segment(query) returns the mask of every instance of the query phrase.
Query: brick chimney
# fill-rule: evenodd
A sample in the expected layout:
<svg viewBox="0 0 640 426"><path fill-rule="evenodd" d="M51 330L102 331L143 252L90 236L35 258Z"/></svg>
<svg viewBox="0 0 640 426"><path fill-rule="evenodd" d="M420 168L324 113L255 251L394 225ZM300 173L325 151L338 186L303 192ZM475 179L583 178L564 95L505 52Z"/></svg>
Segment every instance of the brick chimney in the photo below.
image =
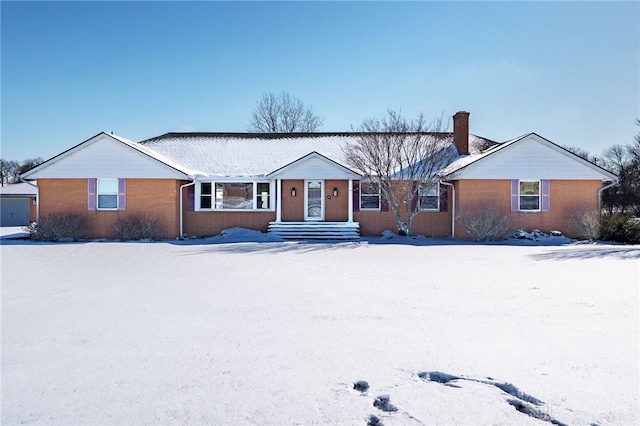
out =
<svg viewBox="0 0 640 426"><path fill-rule="evenodd" d="M454 143L460 155L469 155L469 112L460 111L453 115L453 135Z"/></svg>

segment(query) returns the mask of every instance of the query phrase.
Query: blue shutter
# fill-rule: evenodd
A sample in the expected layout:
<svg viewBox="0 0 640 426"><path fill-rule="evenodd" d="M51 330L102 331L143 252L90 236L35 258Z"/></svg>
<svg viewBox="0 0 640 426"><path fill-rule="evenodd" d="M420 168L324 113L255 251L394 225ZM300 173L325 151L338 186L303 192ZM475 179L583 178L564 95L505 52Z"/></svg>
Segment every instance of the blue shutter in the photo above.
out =
<svg viewBox="0 0 640 426"><path fill-rule="evenodd" d="M126 179L122 178L118 178L118 210L126 210Z"/></svg>
<svg viewBox="0 0 640 426"><path fill-rule="evenodd" d="M548 212L550 209L550 180L546 179L542 179L544 180L541 180L541 211L544 212Z"/></svg>
<svg viewBox="0 0 640 426"><path fill-rule="evenodd" d="M87 184L88 182L88 196L87 200L88 208L89 211L95 211L96 209L96 195L97 179L95 178L89 178Z"/></svg>
<svg viewBox="0 0 640 426"><path fill-rule="evenodd" d="M520 180L515 179L511 180L511 211L519 211L519 181Z"/></svg>

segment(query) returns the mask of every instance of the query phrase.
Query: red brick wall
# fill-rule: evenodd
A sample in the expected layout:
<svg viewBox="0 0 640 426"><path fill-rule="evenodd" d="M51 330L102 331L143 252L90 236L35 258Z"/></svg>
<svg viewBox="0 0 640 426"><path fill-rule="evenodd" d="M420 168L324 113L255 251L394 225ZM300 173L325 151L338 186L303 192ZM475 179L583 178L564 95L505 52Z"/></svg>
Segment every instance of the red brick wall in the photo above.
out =
<svg viewBox="0 0 640 426"><path fill-rule="evenodd" d="M58 213L79 213L87 217L89 238L111 238L111 230L116 219L134 215L141 215L155 218L159 221L162 231L162 238L176 238L179 232L178 217L178 205L179 181L167 179L126 179L126 210L120 211L89 211L87 203L88 195L88 179L38 179L40 199L40 216Z"/></svg>
<svg viewBox="0 0 640 426"><path fill-rule="evenodd" d="M30 223L36 222L37 218L36 197L31 197L29 198L30 208Z"/></svg>
<svg viewBox="0 0 640 426"><path fill-rule="evenodd" d="M451 191L447 190L448 202L449 208L447 212L422 211L415 216L413 224L412 235L421 235L438 238L451 236ZM367 211L354 212L354 220L360 223L360 233L364 236L378 236L385 230L390 230L394 232L398 232L398 228L396 218L389 208L389 212ZM401 213L404 220L408 220L403 210Z"/></svg>
<svg viewBox="0 0 640 426"><path fill-rule="evenodd" d="M212 211L184 211L184 227L183 232L190 236L198 236L198 237L218 235L222 230L237 227L262 231L266 233L269 222L275 221L276 215L275 211L258 211L236 212Z"/></svg>
<svg viewBox="0 0 640 426"><path fill-rule="evenodd" d="M184 215L184 232L190 235L203 236L217 235L221 230L233 227L240 227L259 230L265 232L268 227L269 222L276 220L276 211L223 212L219 211L187 211L185 200ZM325 221L348 221L349 190L348 181L338 180L325 180ZM282 185L282 222L304 221L304 196L305 184L304 180L283 180ZM333 188L338 188L338 197L333 197ZM296 197L291 196L291 189L296 187ZM277 194L273 194L274 202ZM186 201L186 189L184 196Z"/></svg>
<svg viewBox="0 0 640 426"><path fill-rule="evenodd" d="M327 221L344 222L348 220L349 194L348 181L342 180L325 180L325 220ZM338 196L334 198L333 191L335 187L338 191Z"/></svg>
<svg viewBox="0 0 640 426"><path fill-rule="evenodd" d="M304 180L284 180L282 183L282 221L289 222L304 221ZM296 192L296 196L292 198L291 191L295 186Z"/></svg>
<svg viewBox="0 0 640 426"><path fill-rule="evenodd" d="M178 197L179 185L184 182L167 179L127 179L127 207L125 211L87 211L87 179L39 179L40 215L73 212L83 214L88 220L90 238L110 237L112 226L118 218L134 214L151 216L158 219L163 229L163 238L174 238L179 234ZM578 210L597 210L597 192L601 185L600 181L565 181L551 180L550 185L550 212L510 212L510 180L462 180L456 182L456 214L490 205L509 216L513 227L527 230L538 229L544 232L558 230L569 236L573 236L570 224L571 216ZM187 202L185 189L184 206L184 230L187 234L201 236L216 235L225 228L241 227L266 231L269 222L275 220L276 211L226 212L195 212L186 210ZM330 221L346 221L348 217L348 181L326 180L325 185L325 220ZM450 235L452 199L449 193L449 212L422 212L414 219L413 234L431 237L445 237ZM282 221L304 221L304 180L289 180L282 183L283 193ZM361 236L375 236L387 229L397 232L397 224L392 212L363 211L354 213L354 220L360 223ZM456 225L456 237L469 238L459 221ZM35 206L31 205L31 218L35 221ZM296 187L296 197L291 196L291 187ZM338 197L333 196L333 187L338 189Z"/></svg>
<svg viewBox="0 0 640 426"><path fill-rule="evenodd" d="M578 180L550 180L550 212L510 212L510 180L461 180L456 182L456 213L459 214L488 206L498 209L502 213L508 216L514 229L523 229L529 231L537 229L547 233L553 230L560 230L564 235L575 237L571 231L570 221L573 214L579 210L586 210L597 211L597 193L601 185L600 181L592 180L588 181ZM458 221L456 227L456 236L460 238L470 238Z"/></svg>

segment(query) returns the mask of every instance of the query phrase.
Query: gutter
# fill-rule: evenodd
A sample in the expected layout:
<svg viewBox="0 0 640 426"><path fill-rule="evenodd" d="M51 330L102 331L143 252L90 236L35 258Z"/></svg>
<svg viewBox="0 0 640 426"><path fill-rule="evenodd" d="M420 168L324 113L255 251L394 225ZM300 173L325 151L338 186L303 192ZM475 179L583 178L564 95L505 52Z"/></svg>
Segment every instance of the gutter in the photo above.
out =
<svg viewBox="0 0 640 426"><path fill-rule="evenodd" d="M180 186L179 203L179 234L178 239L182 239L183 237L183 189L189 186L195 185L196 181L194 177L194 180L186 184Z"/></svg>
<svg viewBox="0 0 640 426"><path fill-rule="evenodd" d="M40 215L39 198L39 188L37 185L25 180L21 177L20 176L20 181L29 185L35 188L36 190L36 222L39 222Z"/></svg>
<svg viewBox="0 0 640 426"><path fill-rule="evenodd" d="M598 216L599 220L601 220L602 212L602 206L601 208L602 200L602 192L607 189L619 184L619 179L616 177L614 181L610 184L602 187L598 190Z"/></svg>
<svg viewBox="0 0 640 426"><path fill-rule="evenodd" d="M455 201L456 197L455 196L455 188L454 184L450 183L440 180L439 183L444 185L449 186L452 188L452 221L451 238L455 238L455 224L456 218Z"/></svg>

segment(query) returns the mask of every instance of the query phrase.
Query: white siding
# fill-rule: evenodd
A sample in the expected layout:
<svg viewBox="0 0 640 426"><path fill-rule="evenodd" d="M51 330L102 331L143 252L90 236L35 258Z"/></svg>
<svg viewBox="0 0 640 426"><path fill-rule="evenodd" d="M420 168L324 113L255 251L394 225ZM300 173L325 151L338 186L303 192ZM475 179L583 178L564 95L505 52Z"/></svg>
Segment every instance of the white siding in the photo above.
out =
<svg viewBox="0 0 640 426"><path fill-rule="evenodd" d="M517 142L498 151L466 167L455 174L453 179L506 179L529 178L587 180L608 180L610 176L597 168L551 144L532 136Z"/></svg>
<svg viewBox="0 0 640 426"><path fill-rule="evenodd" d="M176 170L106 135L100 135L94 141L90 141L85 145L57 160L28 176L29 179L48 178L90 178L94 177L105 178L180 178L185 176Z"/></svg>
<svg viewBox="0 0 640 426"><path fill-rule="evenodd" d="M287 179L343 179L358 178L358 175L322 157L312 155L286 166L281 170L269 176L270 178Z"/></svg>

